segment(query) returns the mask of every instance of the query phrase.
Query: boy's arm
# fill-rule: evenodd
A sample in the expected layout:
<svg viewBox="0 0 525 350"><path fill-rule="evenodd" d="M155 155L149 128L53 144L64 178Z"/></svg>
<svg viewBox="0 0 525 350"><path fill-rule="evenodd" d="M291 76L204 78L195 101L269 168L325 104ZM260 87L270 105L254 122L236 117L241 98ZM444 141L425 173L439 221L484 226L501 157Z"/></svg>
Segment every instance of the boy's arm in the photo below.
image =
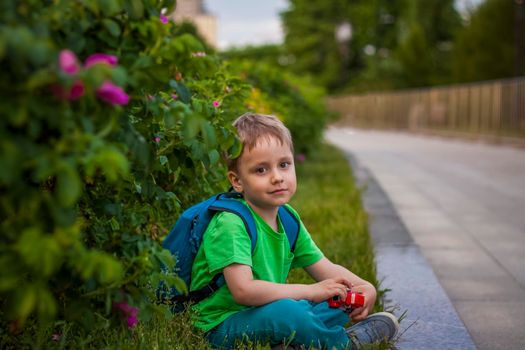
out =
<svg viewBox="0 0 525 350"><path fill-rule="evenodd" d="M299 284L286 284L276 283L260 280L254 280L250 265L232 264L224 268L223 273L229 289L235 301L239 304L251 306L257 306L266 304L280 299L289 298L297 300L304 299L316 302L320 302L328 299L336 295L346 299L346 288L352 286L346 277L340 276L336 278L329 278L313 285Z"/></svg>
<svg viewBox="0 0 525 350"><path fill-rule="evenodd" d="M351 287L353 292L361 292L365 297L365 303L363 307L353 310L350 315L352 319L358 321L366 318L373 308L377 295L375 287L372 284L356 275L341 265L335 264L325 257L323 257L320 261L304 268L316 281L319 281L341 277L342 277L350 281L352 285Z"/></svg>

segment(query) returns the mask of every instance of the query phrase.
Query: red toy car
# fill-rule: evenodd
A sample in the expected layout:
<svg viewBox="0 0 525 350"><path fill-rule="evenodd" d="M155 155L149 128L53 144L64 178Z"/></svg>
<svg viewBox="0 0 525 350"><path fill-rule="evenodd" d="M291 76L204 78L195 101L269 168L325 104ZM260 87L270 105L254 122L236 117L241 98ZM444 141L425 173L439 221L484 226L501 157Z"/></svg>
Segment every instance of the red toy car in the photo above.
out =
<svg viewBox="0 0 525 350"><path fill-rule="evenodd" d="M338 295L333 297L328 300L329 306L333 308L340 308L346 311L349 311L356 308L362 307L364 304L364 297L361 293L353 292L349 289L347 292L346 300L341 300Z"/></svg>

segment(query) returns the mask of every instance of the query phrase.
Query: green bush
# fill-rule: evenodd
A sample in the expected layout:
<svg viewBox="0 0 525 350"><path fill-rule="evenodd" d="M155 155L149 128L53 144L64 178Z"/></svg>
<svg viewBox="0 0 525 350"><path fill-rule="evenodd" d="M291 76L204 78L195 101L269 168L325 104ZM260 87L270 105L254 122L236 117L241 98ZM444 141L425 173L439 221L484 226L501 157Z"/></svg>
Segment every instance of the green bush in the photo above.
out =
<svg viewBox="0 0 525 350"><path fill-rule="evenodd" d="M264 66L248 65L229 67L183 27L161 20L161 9L172 11L174 0L135 0L51 1L21 0L4 2L0 6L0 112L0 306L0 347L37 347L55 337L59 346L86 346L95 335L135 326L137 322L171 316L168 307L155 304L155 289L161 281L181 289L187 288L176 275L161 273L160 265L175 266L175 259L159 245L183 209L212 193L227 188L223 156L240 154L240 146L230 122L247 108L255 91L250 84L256 84L261 94L259 107L279 114L290 127L302 152L319 140L325 119L320 90L305 85L304 81Z"/></svg>
<svg viewBox="0 0 525 350"><path fill-rule="evenodd" d="M283 68L267 63L248 59L240 60L233 59L230 64L231 68L239 73L241 77L255 89L249 99L247 108L259 112L264 112L277 115L283 120L292 133L296 153L308 153L318 147L321 141L324 127L330 116L327 111L324 104L325 91L308 78L295 75Z"/></svg>
<svg viewBox="0 0 525 350"><path fill-rule="evenodd" d="M229 75L217 57L203 53L203 44L189 34L174 34L177 29L172 23L164 24L159 18L161 8L172 9L174 1L145 0L49 1L4 1L0 13L1 117L0 122L0 262L1 346L8 344L36 344L42 340L33 336L53 329L58 334L66 324L72 335L104 329L126 316L131 327L138 317L144 321L156 314L168 314L167 308L152 303L155 287L162 278L169 284L184 288L175 275L160 275L160 262L173 267L174 259L158 244L183 208L208 194L225 188L222 155L239 153L240 147L230 126L231 119L240 112L249 90L239 78Z"/></svg>

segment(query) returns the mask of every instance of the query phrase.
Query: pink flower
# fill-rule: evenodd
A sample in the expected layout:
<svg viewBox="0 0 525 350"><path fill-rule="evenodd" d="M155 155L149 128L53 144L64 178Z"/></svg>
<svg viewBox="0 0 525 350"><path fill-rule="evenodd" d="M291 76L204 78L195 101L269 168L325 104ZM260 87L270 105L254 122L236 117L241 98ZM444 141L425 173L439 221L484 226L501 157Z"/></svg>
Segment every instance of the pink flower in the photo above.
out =
<svg viewBox="0 0 525 350"><path fill-rule="evenodd" d="M60 333L56 333L52 335L52 340L56 342L58 342L60 339L62 335Z"/></svg>
<svg viewBox="0 0 525 350"><path fill-rule="evenodd" d="M133 328L138 324L138 320L137 315L132 315L127 317L127 324L129 329Z"/></svg>
<svg viewBox="0 0 525 350"><path fill-rule="evenodd" d="M138 315L139 309L136 307L131 306L127 303L125 302L121 302L117 303L113 302L113 307L121 313L121 314L126 320L128 328L132 328L136 326L138 322Z"/></svg>
<svg viewBox="0 0 525 350"><path fill-rule="evenodd" d="M125 93L123 89L117 86L110 81L105 81L96 91L97 96L102 100L111 104L116 105L125 105L129 103L129 96Z"/></svg>
<svg viewBox="0 0 525 350"><path fill-rule="evenodd" d="M77 79L67 91L63 86L59 85L52 85L51 88L52 91L55 96L60 99L66 99L72 101L78 100L84 94L85 90L83 82Z"/></svg>
<svg viewBox="0 0 525 350"><path fill-rule="evenodd" d="M306 158L305 154L301 153L297 155L296 154L296 159L299 163L303 163L306 159Z"/></svg>
<svg viewBox="0 0 525 350"><path fill-rule="evenodd" d="M156 143L160 143L161 139L161 138L157 136L157 137L154 138L154 140Z"/></svg>
<svg viewBox="0 0 525 350"><path fill-rule="evenodd" d="M206 55L206 53L201 51L199 52L194 52L192 53L192 57L205 57Z"/></svg>
<svg viewBox="0 0 525 350"><path fill-rule="evenodd" d="M85 90L83 82L80 80L76 80L71 87L68 98L70 100L76 100L83 96Z"/></svg>
<svg viewBox="0 0 525 350"><path fill-rule="evenodd" d="M96 53L91 55L86 59L84 64L86 68L98 63L107 64L111 66L115 66L118 62L118 58L115 56L102 53Z"/></svg>
<svg viewBox="0 0 525 350"><path fill-rule="evenodd" d="M172 94L171 95L171 96L173 100L177 100L178 99L178 95L174 93Z"/></svg>
<svg viewBox="0 0 525 350"><path fill-rule="evenodd" d="M59 66L62 71L66 74L71 75L77 74L79 72L80 68L76 55L71 51L67 49L65 49L60 51L59 56Z"/></svg>
<svg viewBox="0 0 525 350"><path fill-rule="evenodd" d="M168 17L162 14L161 14L159 18L160 18L160 21L164 24L168 24L169 20Z"/></svg>
<svg viewBox="0 0 525 350"><path fill-rule="evenodd" d="M217 101L213 101L213 107L217 108L218 106L219 108L220 103Z"/></svg>

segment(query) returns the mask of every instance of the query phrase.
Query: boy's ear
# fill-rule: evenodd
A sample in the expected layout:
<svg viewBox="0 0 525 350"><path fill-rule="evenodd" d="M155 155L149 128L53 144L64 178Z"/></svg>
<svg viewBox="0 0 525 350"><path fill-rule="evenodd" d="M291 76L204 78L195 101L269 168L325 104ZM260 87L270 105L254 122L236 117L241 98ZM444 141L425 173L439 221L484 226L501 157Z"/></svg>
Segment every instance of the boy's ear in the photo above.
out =
<svg viewBox="0 0 525 350"><path fill-rule="evenodd" d="M230 182L232 186L235 191L241 193L243 192L243 188L241 180L235 172L230 170L227 174L228 179Z"/></svg>

